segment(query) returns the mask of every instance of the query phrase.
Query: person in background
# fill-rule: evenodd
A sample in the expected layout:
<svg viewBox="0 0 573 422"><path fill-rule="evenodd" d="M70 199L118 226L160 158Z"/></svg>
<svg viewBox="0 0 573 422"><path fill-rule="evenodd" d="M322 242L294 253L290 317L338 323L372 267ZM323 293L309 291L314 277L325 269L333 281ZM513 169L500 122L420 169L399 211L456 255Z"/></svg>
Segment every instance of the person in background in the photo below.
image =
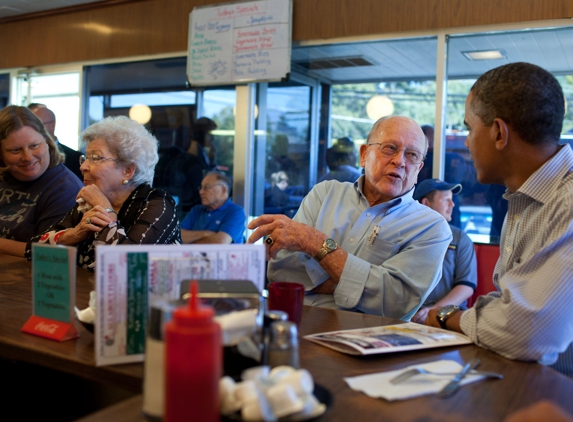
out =
<svg viewBox="0 0 573 422"><path fill-rule="evenodd" d="M476 183L475 171L471 164L467 162L463 156L457 153L446 151L445 157L444 176L444 181L448 183L461 184L465 187L464 193L471 190ZM429 146L428 152L424 162L424 166L420 172L418 179L419 183L424 180L433 178L434 129L432 125L423 125L422 129L428 140ZM461 223L461 213L459 205L459 198L456 196L454 200L455 205L450 223L451 226L462 228Z"/></svg>
<svg viewBox="0 0 573 422"><path fill-rule="evenodd" d="M565 100L562 88L554 76L536 65L517 62L498 67L483 74L472 87L466 101L465 110L465 123L469 132L465 142L474 160L478 181L483 184L498 183L508 188L503 197L508 200L508 211L502 231L499 259L494 270L493 281L498 291L479 297L473 307L465 311L452 306L430 311L425 324L465 333L474 343L509 358L549 365L569 376L573 376L573 282L573 267L570 260L573 252L573 152L568 144L560 145L565 108Z"/></svg>
<svg viewBox="0 0 573 422"><path fill-rule="evenodd" d="M427 149L426 139L419 125L409 117L393 116L378 120L371 129L366 143L360 147L360 163L366 172L354 184L329 181L317 184L304 199L297 213L292 220L282 215L264 215L252 221L247 228L256 230L249 239L250 244L265 236L269 256L268 277L270 281L277 280L304 284L306 289L305 304L363 312L408 320L414 315L439 280L444 255L452 238L450 229L444 218L412 199L413 189Z"/></svg>
<svg viewBox="0 0 573 422"><path fill-rule="evenodd" d="M206 171L211 171L216 169L216 152L211 132L217 128L216 122L206 117L201 117L195 121L192 128L191 141L187 151L190 154L196 156L199 160L203 169Z"/></svg>
<svg viewBox="0 0 573 422"><path fill-rule="evenodd" d="M27 107L7 106L0 111L0 253L24 257L26 244L34 235L42 233L65 216L67 212L75 203L75 198L82 185L72 172L63 165L64 158L38 118Z"/></svg>
<svg viewBox="0 0 573 422"><path fill-rule="evenodd" d="M180 231L175 202L165 191L151 187L155 166L158 160L157 149L157 140L140 124L124 116L107 117L89 127L81 134L81 140L86 149L86 155L81 158L81 168L85 185L77 195L77 203L62 221L55 224L42 234L34 237L28 243L26 249L26 258L31 259L31 245L35 242L57 245L78 246L77 265L84 268L95 269L95 245L138 244L181 244Z"/></svg>
<svg viewBox="0 0 573 422"><path fill-rule="evenodd" d="M477 265L474 246L470 238L460 229L454 226L450 226L453 238L445 255L442 270L442 276L439 282L427 298L422 307L411 320L423 324L430 310L441 308L447 305L456 305L463 309L467 309L466 303L468 298L473 294L477 286ZM449 222L451 218L454 205L452 197L460 192L463 187L459 184L449 184L437 179L427 179L416 185L414 199L427 206L440 214Z"/></svg>
<svg viewBox="0 0 573 422"><path fill-rule="evenodd" d="M352 139L345 137L336 140L336 142L326 151L326 160L330 171L322 176L318 182L321 182L327 180L337 180L341 182L347 182L354 183L361 175L360 170L356 168L356 149Z"/></svg>
<svg viewBox="0 0 573 422"><path fill-rule="evenodd" d="M178 217L181 221L194 206L200 204L199 188L203 177L204 168L199 158L186 152L189 144L188 138L186 144L182 146L176 145L160 148L158 152L159 156L159 160L156 167L153 182L153 186L164 190L178 201Z"/></svg>
<svg viewBox="0 0 573 422"><path fill-rule="evenodd" d="M289 203L290 198L288 193L285 191L289 184L289 180L287 174L283 171L279 171L271 174L271 187L265 191L265 207L275 207L279 208L286 207Z"/></svg>
<svg viewBox="0 0 573 422"><path fill-rule="evenodd" d="M48 133L56 143L59 149L65 156L65 160L64 165L69 169L81 180L83 176L80 170L79 160L81 153L59 142L59 141L55 134L56 120L55 114L43 104L37 103L31 103L28 107L42 122Z"/></svg>
<svg viewBox="0 0 573 422"><path fill-rule="evenodd" d="M239 206L233 203L229 197L232 185L229 178L217 172L210 172L204 178L200 187L201 205L194 206L181 223L182 238L184 243L228 244L233 243L244 243L244 236L246 219L244 210Z"/></svg>

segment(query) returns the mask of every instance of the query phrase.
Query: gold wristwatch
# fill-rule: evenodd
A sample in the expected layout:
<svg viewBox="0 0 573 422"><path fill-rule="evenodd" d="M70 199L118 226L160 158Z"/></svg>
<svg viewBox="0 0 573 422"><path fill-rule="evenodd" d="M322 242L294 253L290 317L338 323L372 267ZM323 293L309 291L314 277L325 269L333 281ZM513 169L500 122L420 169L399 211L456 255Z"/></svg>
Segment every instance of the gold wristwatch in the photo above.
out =
<svg viewBox="0 0 573 422"><path fill-rule="evenodd" d="M335 251L338 247L337 243L333 240L333 239L329 238L324 241L321 249L314 257L314 259L318 262L319 262L329 253Z"/></svg>

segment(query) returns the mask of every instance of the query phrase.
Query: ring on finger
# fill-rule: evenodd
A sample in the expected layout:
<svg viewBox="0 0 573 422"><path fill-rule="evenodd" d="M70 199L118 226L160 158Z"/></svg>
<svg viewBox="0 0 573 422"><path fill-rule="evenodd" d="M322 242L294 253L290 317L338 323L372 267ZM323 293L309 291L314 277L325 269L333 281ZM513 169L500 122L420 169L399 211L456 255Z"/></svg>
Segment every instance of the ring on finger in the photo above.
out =
<svg viewBox="0 0 573 422"><path fill-rule="evenodd" d="M86 221L87 224L89 225L93 224L91 222L91 217L88 217Z"/></svg>
<svg viewBox="0 0 573 422"><path fill-rule="evenodd" d="M274 241L269 235L265 240L265 243L270 246L271 245L275 242Z"/></svg>

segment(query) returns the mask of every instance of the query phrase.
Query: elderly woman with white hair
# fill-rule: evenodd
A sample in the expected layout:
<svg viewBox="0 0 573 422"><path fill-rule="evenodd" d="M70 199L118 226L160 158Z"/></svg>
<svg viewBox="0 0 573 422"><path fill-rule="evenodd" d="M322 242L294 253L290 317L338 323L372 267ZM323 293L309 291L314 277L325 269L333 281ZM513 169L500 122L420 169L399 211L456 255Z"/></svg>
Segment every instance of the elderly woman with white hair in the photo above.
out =
<svg viewBox="0 0 573 422"><path fill-rule="evenodd" d="M33 238L26 246L26 257L31 258L31 244L35 242L51 244L58 244L78 247L78 266L93 269L95 265L95 246L99 244L181 244L180 226L176 214L176 203L165 191L151 187L155 166L158 160L157 141L143 126L124 116L106 118L88 127L81 135L81 140L86 149L86 154L80 158L81 168L85 185L77 195L77 204L62 221L54 225L44 233Z"/></svg>

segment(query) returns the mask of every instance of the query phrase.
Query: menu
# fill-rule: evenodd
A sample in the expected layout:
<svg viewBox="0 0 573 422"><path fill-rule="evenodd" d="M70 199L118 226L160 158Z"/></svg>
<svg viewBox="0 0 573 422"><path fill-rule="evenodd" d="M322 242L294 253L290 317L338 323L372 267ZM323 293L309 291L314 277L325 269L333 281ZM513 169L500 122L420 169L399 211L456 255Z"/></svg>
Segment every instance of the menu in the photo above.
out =
<svg viewBox="0 0 573 422"><path fill-rule="evenodd" d="M468 337L460 333L414 323L401 324L331 332L308 335L303 338L344 353L356 355L363 355L387 353L468 344L472 343Z"/></svg>
<svg viewBox="0 0 573 422"><path fill-rule="evenodd" d="M59 341L68 340L79 336L73 322L73 311L75 302L76 248L57 245L32 244L32 251L33 261L32 268L33 302L33 314L22 328L23 332L48 338Z"/></svg>
<svg viewBox="0 0 573 422"><path fill-rule="evenodd" d="M292 0L262 0L249 2L229 3L214 6L195 7L190 15L188 47L188 59L187 74L190 84L195 86L229 84L266 81L278 81L287 77L290 71L290 59L292 20Z"/></svg>
<svg viewBox="0 0 573 422"><path fill-rule="evenodd" d="M96 248L96 315L95 334L96 366L143 361L145 346L146 324L150 306L156 302L181 298L181 281L193 279L249 280L254 283L262 293L265 277L265 245L131 245L115 246L103 245Z"/></svg>

